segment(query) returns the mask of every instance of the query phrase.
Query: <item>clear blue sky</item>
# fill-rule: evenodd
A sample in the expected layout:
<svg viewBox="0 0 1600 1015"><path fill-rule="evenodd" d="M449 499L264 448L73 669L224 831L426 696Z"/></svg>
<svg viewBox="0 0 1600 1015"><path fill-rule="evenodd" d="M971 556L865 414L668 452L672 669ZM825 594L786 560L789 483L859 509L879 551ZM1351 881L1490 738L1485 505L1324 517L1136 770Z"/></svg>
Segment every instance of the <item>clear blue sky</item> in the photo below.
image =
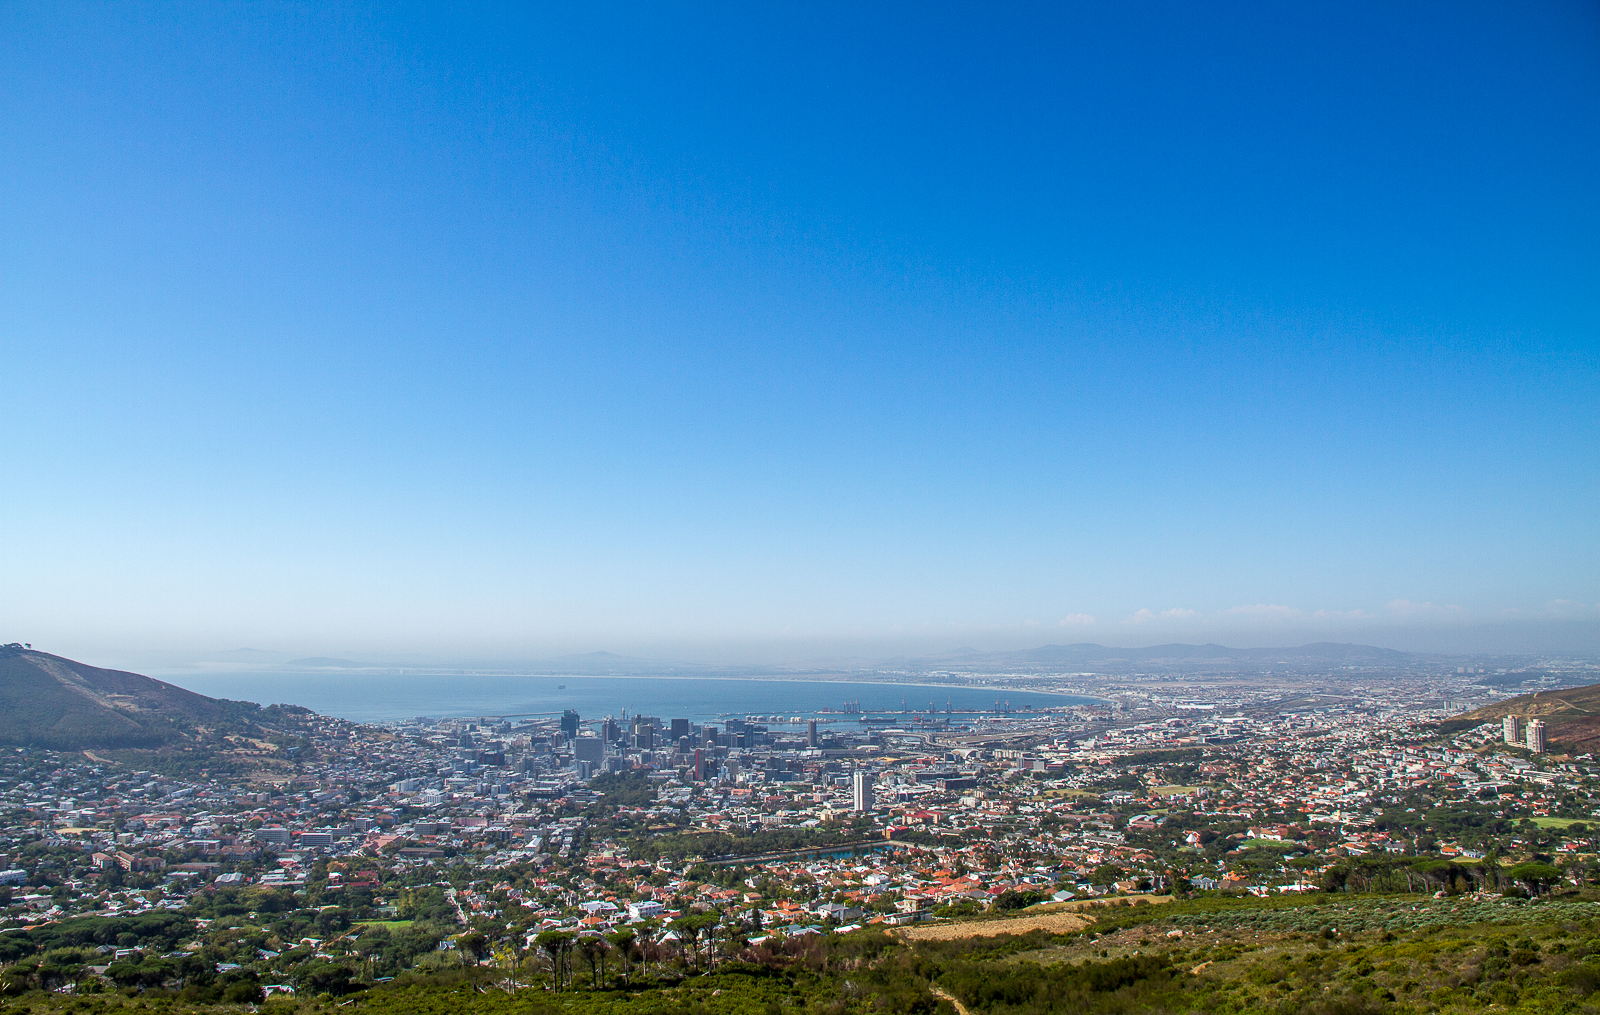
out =
<svg viewBox="0 0 1600 1015"><path fill-rule="evenodd" d="M1410 648L1600 648L1600 9L1593 4L781 4L452 7L18 3L0 5L0 455L1 635L72 653L253 647L290 651L510 655L593 650L753 659L836 651L1093 642L1361 640Z"/></svg>

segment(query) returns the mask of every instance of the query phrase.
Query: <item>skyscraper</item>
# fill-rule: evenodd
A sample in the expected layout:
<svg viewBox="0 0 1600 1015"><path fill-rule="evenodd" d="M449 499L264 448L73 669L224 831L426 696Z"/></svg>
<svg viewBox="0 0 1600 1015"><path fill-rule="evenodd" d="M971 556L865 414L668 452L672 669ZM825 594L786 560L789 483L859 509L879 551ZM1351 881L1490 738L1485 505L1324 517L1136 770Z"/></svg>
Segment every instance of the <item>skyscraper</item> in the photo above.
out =
<svg viewBox="0 0 1600 1015"><path fill-rule="evenodd" d="M1512 745L1521 746L1524 741L1523 717L1512 715L1506 715L1503 720L1503 729L1504 743Z"/></svg>
<svg viewBox="0 0 1600 1015"><path fill-rule="evenodd" d="M871 773L863 771L856 771L853 778L853 810L860 812L871 811L874 806L874 777Z"/></svg>
<svg viewBox="0 0 1600 1015"><path fill-rule="evenodd" d="M1546 749L1546 733L1545 724L1540 719L1534 719L1527 724L1526 737L1526 748L1533 753L1544 753Z"/></svg>
<svg viewBox="0 0 1600 1015"><path fill-rule="evenodd" d="M807 722L807 746L811 749L816 749L819 745L818 740L817 723L814 719Z"/></svg>

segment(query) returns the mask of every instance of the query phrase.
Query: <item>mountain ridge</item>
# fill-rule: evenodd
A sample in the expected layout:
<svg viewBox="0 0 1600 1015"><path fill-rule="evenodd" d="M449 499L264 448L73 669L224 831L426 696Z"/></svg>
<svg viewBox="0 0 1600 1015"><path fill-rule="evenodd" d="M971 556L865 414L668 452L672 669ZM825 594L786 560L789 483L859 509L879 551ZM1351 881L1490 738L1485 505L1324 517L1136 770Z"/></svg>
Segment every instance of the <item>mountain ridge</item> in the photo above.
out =
<svg viewBox="0 0 1600 1015"><path fill-rule="evenodd" d="M1085 666L1107 663L1133 664L1142 663L1172 664L1190 662L1217 664L1230 661L1255 665L1280 661L1292 665L1321 664L1342 664L1397 665L1417 658L1414 654L1396 650L1350 643L1318 642L1294 647L1237 648L1210 643L1203 644L1169 643L1138 648L1106 646L1093 643L1050 644L1028 649L949 656L927 656L914 662L931 664L941 659L959 658L962 663L1015 664Z"/></svg>

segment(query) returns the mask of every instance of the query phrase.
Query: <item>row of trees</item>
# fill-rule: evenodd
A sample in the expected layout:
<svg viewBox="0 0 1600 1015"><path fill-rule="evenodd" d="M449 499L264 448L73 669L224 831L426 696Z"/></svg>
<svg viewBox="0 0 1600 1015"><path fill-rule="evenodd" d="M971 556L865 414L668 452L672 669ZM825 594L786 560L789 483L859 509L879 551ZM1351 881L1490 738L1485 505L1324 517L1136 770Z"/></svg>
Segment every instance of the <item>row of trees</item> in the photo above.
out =
<svg viewBox="0 0 1600 1015"><path fill-rule="evenodd" d="M562 990L574 982L573 960L578 959L586 967L592 987L599 989L607 980L607 964L614 959L619 965L624 984L629 984L636 968L663 960L676 951L691 971L711 971L716 965L719 945L741 944L746 927L733 923L725 923L717 912L690 914L673 922L670 936L660 936L654 924L620 928L608 934L554 930L543 931L533 939L538 952L549 965L555 990Z"/></svg>
<svg viewBox="0 0 1600 1015"><path fill-rule="evenodd" d="M1564 880L1563 870L1538 860L1505 867L1491 854L1476 862L1444 858L1392 858L1354 857L1329 869L1323 874L1322 889L1332 892L1439 891L1455 892L1476 890L1503 891L1518 887L1537 897Z"/></svg>

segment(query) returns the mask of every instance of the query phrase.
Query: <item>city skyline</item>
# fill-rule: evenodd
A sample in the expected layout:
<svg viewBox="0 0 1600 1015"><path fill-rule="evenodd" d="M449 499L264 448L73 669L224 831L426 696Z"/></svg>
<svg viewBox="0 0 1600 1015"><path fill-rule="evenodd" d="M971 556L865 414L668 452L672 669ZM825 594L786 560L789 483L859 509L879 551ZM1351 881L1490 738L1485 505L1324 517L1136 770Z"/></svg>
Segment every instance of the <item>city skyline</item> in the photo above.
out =
<svg viewBox="0 0 1600 1015"><path fill-rule="evenodd" d="M1 505L3 637L106 663L231 651L513 659L588 652L753 663L1062 644L1287 646L1333 640L1428 652L1600 652L1599 234L1600 16L1590 4L1536 7L1350 4L1334 10L1148 8L726 7L696 15L600 5L568 10L10 5L0 12L4 229L0 459L17 492Z"/></svg>

